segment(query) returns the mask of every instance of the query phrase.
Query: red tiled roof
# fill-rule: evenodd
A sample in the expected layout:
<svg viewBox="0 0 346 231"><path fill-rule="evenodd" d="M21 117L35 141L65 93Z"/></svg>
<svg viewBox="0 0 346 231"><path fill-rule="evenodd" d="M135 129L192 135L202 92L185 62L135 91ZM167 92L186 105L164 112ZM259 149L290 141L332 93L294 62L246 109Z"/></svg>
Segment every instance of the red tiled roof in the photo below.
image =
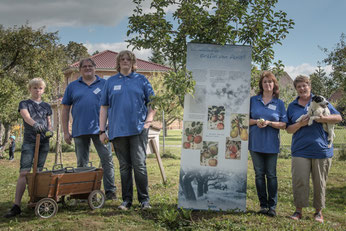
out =
<svg viewBox="0 0 346 231"><path fill-rule="evenodd" d="M116 67L115 68L116 61L116 57L118 53L113 51L107 50L106 50L90 57L96 64L96 68L99 69L110 69L114 70ZM137 59L137 67L138 71L168 71L171 69L167 67L159 64L158 64L140 59ZM77 62L70 65L70 68L78 68L79 66L79 62Z"/></svg>

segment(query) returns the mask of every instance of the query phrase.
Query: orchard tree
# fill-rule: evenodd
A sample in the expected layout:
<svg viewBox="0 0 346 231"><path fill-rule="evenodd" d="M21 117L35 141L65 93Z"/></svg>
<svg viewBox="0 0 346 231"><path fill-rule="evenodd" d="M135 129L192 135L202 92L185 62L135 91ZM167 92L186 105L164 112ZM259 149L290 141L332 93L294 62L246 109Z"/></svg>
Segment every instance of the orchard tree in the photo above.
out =
<svg viewBox="0 0 346 231"><path fill-rule="evenodd" d="M336 87L335 83L332 78L331 78L326 75L326 73L323 68L319 65L318 64L317 68L314 73L310 75L311 87L312 93L318 95L322 95L328 99L331 95L336 89Z"/></svg>
<svg viewBox="0 0 346 231"><path fill-rule="evenodd" d="M186 71L186 50L188 42L219 44L222 45L229 44L248 45L252 46L252 59L254 64L258 65L262 69L268 69L269 65L274 57L273 45L281 43L288 33L288 30L293 28L294 23L292 19L288 19L286 13L282 11L274 9L278 0L230 0L226 1L212 0L151 0L150 11L144 9L143 4L146 0L132 0L136 5L133 14L129 18L128 42L136 49L151 49L167 59L167 61L173 70L167 73L165 77L167 81L165 85L167 92L177 95L179 104L183 106L184 98L185 94L193 94L194 84L191 74ZM175 9L173 13L169 13L168 9ZM158 107L159 111L165 109ZM171 102L177 99L172 98Z"/></svg>
<svg viewBox="0 0 346 231"><path fill-rule="evenodd" d="M5 136L2 140L5 147L11 126L19 120L18 106L19 102L24 99L30 97L27 85L29 80L36 77L42 77L47 83L46 93L43 95L45 101L50 102L58 97L59 93L58 90L64 80L62 71L66 64L66 55L62 47L58 42L57 32L50 33L44 31L44 28L34 29L28 25L24 25L19 27L5 28L0 25L0 82L0 100L1 102L0 107L1 113L0 117L1 123L5 128Z"/></svg>
<svg viewBox="0 0 346 231"><path fill-rule="evenodd" d="M86 47L81 43L77 43L73 41L70 41L64 48L67 58L67 63L70 64L77 62L84 58L86 58L90 56Z"/></svg>
<svg viewBox="0 0 346 231"><path fill-rule="evenodd" d="M342 115L344 119L346 115L346 93L345 95L346 89L346 45L345 40L346 36L343 32L340 37L340 42L337 43L335 48L331 51L325 48L323 49L324 51L328 56L327 58L323 60L326 64L331 65L333 70L331 74L332 80L337 87L343 92L342 97L342 98L337 101L335 106ZM345 125L345 121L344 120L341 124Z"/></svg>

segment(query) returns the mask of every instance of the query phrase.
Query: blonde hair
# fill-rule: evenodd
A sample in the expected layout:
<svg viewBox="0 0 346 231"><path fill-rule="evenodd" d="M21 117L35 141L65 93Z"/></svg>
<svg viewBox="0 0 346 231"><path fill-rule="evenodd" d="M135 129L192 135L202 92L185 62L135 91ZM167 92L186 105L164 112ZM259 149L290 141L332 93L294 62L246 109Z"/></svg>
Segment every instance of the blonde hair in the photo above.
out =
<svg viewBox="0 0 346 231"><path fill-rule="evenodd" d="M302 82L307 84L309 84L307 85L311 87L311 83L309 77L302 75L298 75L293 82L294 86L295 89L297 85L297 84Z"/></svg>
<svg viewBox="0 0 346 231"><path fill-rule="evenodd" d="M119 73L120 71L120 60L124 57L122 56L128 55L131 60L132 67L132 71L136 71L137 69L136 61L136 57L134 53L128 50L124 50L122 51L117 55L116 60L116 68Z"/></svg>
<svg viewBox="0 0 346 231"><path fill-rule="evenodd" d="M37 86L42 86L44 89L46 86L46 85L45 81L41 78L33 78L35 79L31 79L28 84L28 89L30 90L32 87Z"/></svg>

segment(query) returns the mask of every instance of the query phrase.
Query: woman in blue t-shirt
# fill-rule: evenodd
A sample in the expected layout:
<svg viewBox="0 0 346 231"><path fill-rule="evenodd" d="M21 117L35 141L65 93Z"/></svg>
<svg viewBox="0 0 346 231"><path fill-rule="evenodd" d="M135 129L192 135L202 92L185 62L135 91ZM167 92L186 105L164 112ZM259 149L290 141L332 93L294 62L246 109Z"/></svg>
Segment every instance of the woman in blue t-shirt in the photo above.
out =
<svg viewBox="0 0 346 231"><path fill-rule="evenodd" d="M302 218L302 207L308 207L309 201L309 179L311 174L312 178L314 195L313 204L315 210L314 219L319 222L323 222L322 210L325 206L325 198L326 182L331 163L331 158L333 155L333 147L328 148L328 133L323 130L322 123L339 123L342 119L339 112L330 104L327 105L331 115L327 116L323 116L319 119L316 119L311 126L307 126L310 117L306 116L300 122L296 122L299 117L307 113L313 95L311 93L311 84L309 78L305 76L298 76L294 81L294 86L299 96L288 106L287 113L288 121L287 132L293 134L291 147L292 157L292 183L294 202L296 210L290 218L294 220L298 220Z"/></svg>
<svg viewBox="0 0 346 231"><path fill-rule="evenodd" d="M285 129L287 120L285 107L283 101L279 99L279 88L277 79L271 71L264 71L261 75L259 82L259 91L258 95L251 97L250 104L250 127L249 148L255 172L255 180L257 192L260 203L260 208L259 213L271 216L276 216L277 194L277 184L276 167L280 144L279 137L279 129Z"/></svg>

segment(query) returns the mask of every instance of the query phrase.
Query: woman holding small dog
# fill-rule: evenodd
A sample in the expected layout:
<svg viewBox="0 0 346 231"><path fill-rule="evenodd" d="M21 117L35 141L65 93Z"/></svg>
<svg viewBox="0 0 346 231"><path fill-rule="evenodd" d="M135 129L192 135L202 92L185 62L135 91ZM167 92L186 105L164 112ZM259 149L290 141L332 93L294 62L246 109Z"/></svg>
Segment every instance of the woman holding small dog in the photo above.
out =
<svg viewBox="0 0 346 231"><path fill-rule="evenodd" d="M250 125L249 148L255 172L255 182L261 209L259 211L260 214L265 214L271 216L276 216L277 194L277 190L278 186L277 181L276 169L280 143L279 138L279 129L285 129L287 120L285 107L283 101L279 99L279 88L277 79L271 71L264 71L261 75L259 82L259 91L258 95L251 97L250 104Z"/></svg>
<svg viewBox="0 0 346 231"><path fill-rule="evenodd" d="M294 86L299 96L293 102L289 104L287 111L288 124L287 128L287 132L293 134L291 147L292 157L292 184L294 200L296 210L290 218L294 220L300 220L302 217L302 207L308 207L309 199L309 178L311 173L312 178L314 195L313 202L313 206L315 209L314 219L319 222L323 223L322 209L325 207L325 194L327 177L331 165L333 153L333 147L328 148L328 133L324 131L322 123L339 123L342 119L339 112L329 103L327 108L331 111L329 116L322 116L314 121L311 126L308 126L309 119L308 115L304 116L298 123L296 120L303 115L307 114L310 103L313 96L311 93L311 84L309 78L305 76L298 76L294 81Z"/></svg>

